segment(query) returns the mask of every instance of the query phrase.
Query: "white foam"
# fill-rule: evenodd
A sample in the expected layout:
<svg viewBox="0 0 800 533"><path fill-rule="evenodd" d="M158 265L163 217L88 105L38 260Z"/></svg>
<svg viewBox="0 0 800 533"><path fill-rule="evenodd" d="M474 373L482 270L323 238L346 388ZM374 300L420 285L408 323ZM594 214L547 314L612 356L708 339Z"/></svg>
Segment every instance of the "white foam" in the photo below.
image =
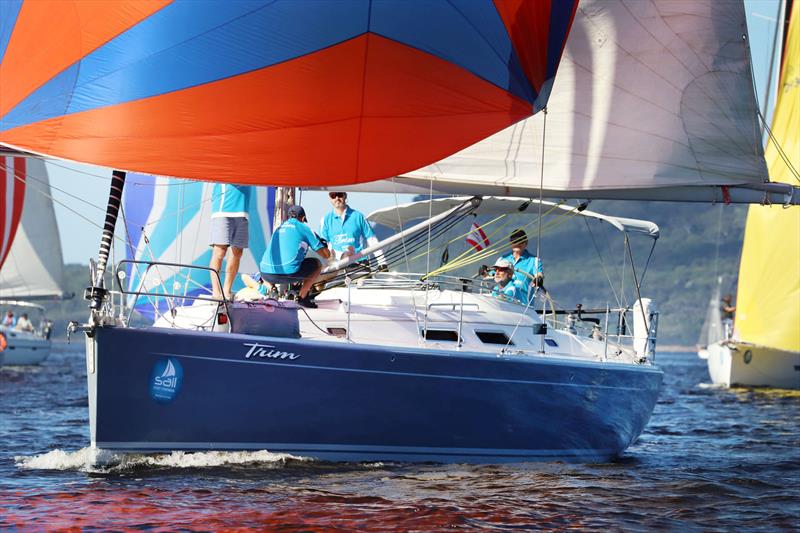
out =
<svg viewBox="0 0 800 533"><path fill-rule="evenodd" d="M96 461L97 450L91 447L87 447L80 450L72 452L68 452L58 449L42 454L29 457L23 456L15 456L14 459L19 468L50 470L86 470L92 467Z"/></svg>
<svg viewBox="0 0 800 533"><path fill-rule="evenodd" d="M115 453L91 447L87 447L76 451L70 452L56 449L43 454L32 456L15 456L15 461L19 468L49 470L73 470L91 472L110 472L147 467L196 468L238 465L265 465L273 467L283 466L289 461L310 461L312 460L281 453L272 453L266 450L256 451L224 452L220 451L198 452L186 452L176 451L169 454L155 454L154 455Z"/></svg>

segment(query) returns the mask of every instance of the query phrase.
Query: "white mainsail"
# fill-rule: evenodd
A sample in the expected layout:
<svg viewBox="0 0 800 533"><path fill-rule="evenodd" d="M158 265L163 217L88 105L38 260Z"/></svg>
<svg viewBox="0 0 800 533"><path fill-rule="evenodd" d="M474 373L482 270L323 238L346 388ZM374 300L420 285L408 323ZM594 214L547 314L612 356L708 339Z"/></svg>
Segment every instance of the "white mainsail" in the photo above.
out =
<svg viewBox="0 0 800 533"><path fill-rule="evenodd" d="M0 273L0 298L21 300L42 299L55 299L63 297L63 260L59 234L52 200L46 164L43 160L36 158L27 158L27 170L26 189L22 215L12 246Z"/></svg>
<svg viewBox="0 0 800 533"><path fill-rule="evenodd" d="M768 183L752 82L744 7L741 1L717 0L587 0L579 6L545 115L537 114L439 162L380 184L360 186L357 190L386 190L427 194L432 188L434 193L530 196L538 193L544 163L542 186L544 196L650 200L762 202L766 191L778 192L770 198L777 203L791 201L791 186ZM541 148L546 119L544 156Z"/></svg>

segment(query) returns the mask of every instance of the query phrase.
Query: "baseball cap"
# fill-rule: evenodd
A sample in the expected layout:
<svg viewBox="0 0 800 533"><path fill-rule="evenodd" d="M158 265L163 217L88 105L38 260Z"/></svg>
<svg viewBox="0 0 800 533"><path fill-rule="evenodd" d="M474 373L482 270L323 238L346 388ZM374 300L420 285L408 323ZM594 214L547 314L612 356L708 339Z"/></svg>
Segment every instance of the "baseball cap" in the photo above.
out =
<svg viewBox="0 0 800 533"><path fill-rule="evenodd" d="M299 205L291 205L287 211L288 218L296 218L300 220L306 217L304 209Z"/></svg>
<svg viewBox="0 0 800 533"><path fill-rule="evenodd" d="M514 270L513 266L511 262L505 259L501 258L499 258L492 267L497 268L507 269L512 271Z"/></svg>

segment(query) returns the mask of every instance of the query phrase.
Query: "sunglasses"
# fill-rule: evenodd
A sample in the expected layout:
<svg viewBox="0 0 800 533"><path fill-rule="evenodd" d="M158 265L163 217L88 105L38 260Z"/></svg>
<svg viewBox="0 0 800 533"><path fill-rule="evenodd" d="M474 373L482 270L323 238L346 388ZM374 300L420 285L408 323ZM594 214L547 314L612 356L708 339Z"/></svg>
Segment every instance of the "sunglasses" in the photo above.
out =
<svg viewBox="0 0 800 533"><path fill-rule="evenodd" d="M343 192L330 192L329 195L330 199L339 198L346 198L347 194Z"/></svg>

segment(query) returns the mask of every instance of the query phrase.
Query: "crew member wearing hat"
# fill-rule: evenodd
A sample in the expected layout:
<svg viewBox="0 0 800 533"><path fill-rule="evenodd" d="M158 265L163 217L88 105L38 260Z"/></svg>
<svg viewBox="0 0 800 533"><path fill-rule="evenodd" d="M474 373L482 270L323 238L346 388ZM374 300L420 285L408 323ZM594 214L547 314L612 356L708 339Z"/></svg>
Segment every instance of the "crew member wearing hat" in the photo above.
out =
<svg viewBox="0 0 800 533"><path fill-rule="evenodd" d="M347 203L347 192L329 192L329 196L333 209L324 215L320 222L320 237L327 240L336 260L354 255L367 247L379 243L372 228L362 213L351 208ZM375 256L381 266L385 264L382 251L376 251Z"/></svg>
<svg viewBox="0 0 800 533"><path fill-rule="evenodd" d="M520 291L518 284L513 279L514 269L511 263L507 259L500 258L495 263L493 267L494 271L494 280L496 284L492 291L492 296L513 301L517 301L525 304L527 300L524 292Z"/></svg>
<svg viewBox="0 0 800 533"><path fill-rule="evenodd" d="M307 219L304 209L300 206L295 205L290 207L288 211L288 219L274 231L260 264L261 276L264 281L274 284L283 283L303 282L299 295L298 303L306 307L316 307L316 303L308 296L309 291L321 272L323 266L317 258L305 258L309 248L314 250L325 259L329 259L332 255L326 246L307 224Z"/></svg>
<svg viewBox="0 0 800 533"><path fill-rule="evenodd" d="M501 257L512 265L514 269L514 274L513 279L523 294L527 294L528 300L532 300L535 293L534 287L543 287L543 283L544 275L541 261L535 256L529 253L527 249L528 240L525 232L521 229L517 229L510 235L511 249L511 253Z"/></svg>

